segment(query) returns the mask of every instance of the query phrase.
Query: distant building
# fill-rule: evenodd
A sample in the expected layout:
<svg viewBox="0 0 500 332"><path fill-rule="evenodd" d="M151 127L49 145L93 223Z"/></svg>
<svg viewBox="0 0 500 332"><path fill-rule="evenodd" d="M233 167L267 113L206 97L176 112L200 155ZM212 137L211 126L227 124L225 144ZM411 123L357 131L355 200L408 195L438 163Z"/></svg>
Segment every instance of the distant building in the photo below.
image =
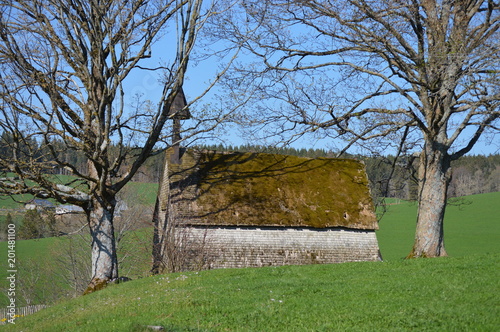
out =
<svg viewBox="0 0 500 332"><path fill-rule="evenodd" d="M57 205L55 209L55 214L58 215L67 214L71 214L84 213L83 207L82 209L81 207L74 205Z"/></svg>
<svg viewBox="0 0 500 332"><path fill-rule="evenodd" d="M59 205L55 207L55 215L74 214L80 214L85 212L84 209L78 206L74 205ZM126 202L119 200L116 205L115 212L116 216L120 216L122 212L128 209Z"/></svg>
<svg viewBox="0 0 500 332"><path fill-rule="evenodd" d="M121 216L123 212L124 211L128 210L128 204L124 201L122 200L118 200L115 209L115 215L117 216Z"/></svg>
<svg viewBox="0 0 500 332"><path fill-rule="evenodd" d="M56 207L55 206L51 201L44 199L33 199L24 205L26 206L24 206L26 210L39 210L37 211L46 210L52 210Z"/></svg>

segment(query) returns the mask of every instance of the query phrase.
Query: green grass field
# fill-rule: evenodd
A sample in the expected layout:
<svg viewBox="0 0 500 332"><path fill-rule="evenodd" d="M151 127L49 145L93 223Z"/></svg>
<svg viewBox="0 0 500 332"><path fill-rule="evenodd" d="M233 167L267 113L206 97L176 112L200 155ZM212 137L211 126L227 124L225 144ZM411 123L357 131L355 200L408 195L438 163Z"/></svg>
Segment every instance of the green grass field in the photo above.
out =
<svg viewBox="0 0 500 332"><path fill-rule="evenodd" d="M348 263L342 264L216 270L154 276L109 287L105 290L56 305L32 315L18 319L15 326L10 326L9 331L146 331L146 325L162 326L168 331L404 331L495 331L500 323L500 287L497 275L500 265L500 254L490 254L454 258L385 262Z"/></svg>
<svg viewBox="0 0 500 332"><path fill-rule="evenodd" d="M463 256L472 254L493 253L500 253L500 192L462 197L452 200L454 205L449 205L446 210L444 226L445 240L445 247L450 257ZM383 259L390 261L401 259L408 255L412 247L414 238L417 212L417 206L415 202L403 202L396 205L389 205L387 210L380 222L377 236Z"/></svg>
<svg viewBox="0 0 500 332"><path fill-rule="evenodd" d="M390 206L380 223L380 229L377 233L384 262L355 263L251 269L230 269L146 277L111 287L103 291L61 303L31 316L18 319L15 326L7 327L9 331L146 331L145 325L160 325L171 331L397 331L405 330L426 331L494 331L500 326L500 282L498 278L500 262L500 192L466 197L460 200L461 205L448 206L445 222L445 244L450 258L402 260L410 251L413 241L417 205L405 202ZM34 257L38 260L51 259L51 246L61 239L43 239L34 241L17 241L17 259L24 260ZM147 269L150 254L147 249L137 253L144 266L137 269ZM6 252L5 243L0 243L0 252ZM7 298L3 294L0 302L3 306ZM0 268L5 271L3 258Z"/></svg>
<svg viewBox="0 0 500 332"><path fill-rule="evenodd" d="M37 296L29 295L34 300L33 304L49 304L66 294L73 294L74 290L64 280L64 275L68 275L70 268L61 268L61 263L69 261L70 247L79 252L75 257L78 262L74 265L79 267L90 264L90 236L78 236L71 239L67 237L45 238L34 240L24 240L16 241L16 266L18 282L18 289L30 293L34 292ZM151 255L152 229L144 228L127 234L124 238L118 250L120 261L120 274L135 279L149 275L151 264L150 253ZM7 279L7 242L0 242L0 252L3 258L0 262L0 289L4 290L8 284ZM8 298L3 290L0 295L0 309L8 305ZM26 305L24 292L20 292L17 301L20 306Z"/></svg>

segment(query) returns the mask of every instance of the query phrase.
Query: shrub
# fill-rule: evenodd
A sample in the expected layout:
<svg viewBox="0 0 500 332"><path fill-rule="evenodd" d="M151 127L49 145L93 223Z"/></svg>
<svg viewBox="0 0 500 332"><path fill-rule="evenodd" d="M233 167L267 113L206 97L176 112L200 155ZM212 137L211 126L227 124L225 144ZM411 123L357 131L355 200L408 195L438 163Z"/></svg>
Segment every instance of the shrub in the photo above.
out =
<svg viewBox="0 0 500 332"><path fill-rule="evenodd" d="M40 238L56 236L57 234L56 223L55 216L53 212L46 212L44 217L36 210L27 210L22 221L22 224L19 229L19 239L36 239Z"/></svg>

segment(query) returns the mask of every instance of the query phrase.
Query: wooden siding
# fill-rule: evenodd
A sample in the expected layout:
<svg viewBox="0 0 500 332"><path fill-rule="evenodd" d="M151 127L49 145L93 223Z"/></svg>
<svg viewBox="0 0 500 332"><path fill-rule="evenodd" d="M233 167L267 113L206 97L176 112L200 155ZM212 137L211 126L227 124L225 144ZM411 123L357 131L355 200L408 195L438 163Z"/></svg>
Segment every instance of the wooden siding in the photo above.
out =
<svg viewBox="0 0 500 332"><path fill-rule="evenodd" d="M208 227L197 226L181 229L184 233L185 243L204 243L203 248L197 248L204 251L204 268L234 268L290 265L323 264L362 261L376 261L381 260L377 239L374 231L366 230L354 230L339 228L314 229L310 228L294 228Z"/></svg>

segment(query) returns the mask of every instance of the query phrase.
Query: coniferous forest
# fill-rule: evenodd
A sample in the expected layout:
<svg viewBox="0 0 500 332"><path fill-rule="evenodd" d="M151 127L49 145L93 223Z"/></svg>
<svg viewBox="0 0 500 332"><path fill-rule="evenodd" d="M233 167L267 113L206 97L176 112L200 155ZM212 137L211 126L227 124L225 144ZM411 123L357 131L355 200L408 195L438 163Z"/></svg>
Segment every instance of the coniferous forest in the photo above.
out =
<svg viewBox="0 0 500 332"><path fill-rule="evenodd" d="M351 158L360 159L365 163L371 186L372 195L376 198L387 197L409 200L415 200L417 196L417 171L418 157L412 156L401 156L395 160L395 156L377 156L343 155L344 158ZM467 155L452 163L453 174L449 190L449 197L458 197L476 194L500 191L500 154L486 156L482 155ZM221 144L217 145L202 145L194 146L195 149L210 150L225 152L259 152L280 154L311 158L328 157L335 157L335 153L324 149L308 149L304 148L298 149L290 147L274 147L255 145L230 146ZM159 182L163 165L164 153L159 150L156 155L150 158L136 175L133 181L152 183ZM60 148L65 154L59 156L60 160L69 162L77 166L82 172L88 165L81 151ZM31 150L39 151L35 158L46 161L49 166L51 161L47 159L50 154L46 152L47 146L34 141L26 142L26 147L20 146L16 147L18 154L23 155L23 150L29 145ZM0 137L0 154L5 155L14 153L14 149L7 134L3 133ZM47 168L46 172L52 174L71 175L67 169L55 167ZM119 148L118 146L111 146L110 153ZM64 144L54 140L51 145Z"/></svg>

